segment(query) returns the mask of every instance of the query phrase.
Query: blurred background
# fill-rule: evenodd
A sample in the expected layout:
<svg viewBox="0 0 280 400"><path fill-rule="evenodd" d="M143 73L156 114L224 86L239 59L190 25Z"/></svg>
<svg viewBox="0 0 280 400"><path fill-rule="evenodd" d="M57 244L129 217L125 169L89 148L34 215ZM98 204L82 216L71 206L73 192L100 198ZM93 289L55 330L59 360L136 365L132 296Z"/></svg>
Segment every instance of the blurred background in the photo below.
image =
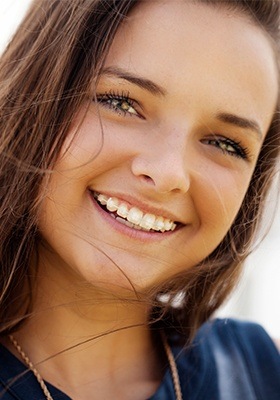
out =
<svg viewBox="0 0 280 400"><path fill-rule="evenodd" d="M268 202L268 211L264 218L263 231L265 232L272 222L271 229L263 241L248 259L244 268L244 273L239 285L227 303L217 312L218 316L225 317L233 317L256 321L263 325L270 334L275 338L280 338L280 230L280 209L275 210L276 198L276 193L279 188L279 179ZM31 0L0 0L0 52L2 52L9 39L26 11Z"/></svg>

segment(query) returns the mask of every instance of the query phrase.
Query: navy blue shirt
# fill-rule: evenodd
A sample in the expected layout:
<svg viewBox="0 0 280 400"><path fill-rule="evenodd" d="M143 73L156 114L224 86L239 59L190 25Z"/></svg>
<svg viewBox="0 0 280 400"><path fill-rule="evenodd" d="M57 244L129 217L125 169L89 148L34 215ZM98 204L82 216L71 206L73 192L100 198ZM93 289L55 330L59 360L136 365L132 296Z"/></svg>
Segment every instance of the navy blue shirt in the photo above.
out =
<svg viewBox="0 0 280 400"><path fill-rule="evenodd" d="M214 320L203 325L198 332L191 346L186 349L170 344L177 363L181 386L184 400L280 400L280 356L274 344L260 325L232 320ZM0 345L0 400L46 400L42 390L32 372L26 372L26 366L4 347ZM168 369L160 386L150 400L176 400L170 371ZM71 400L68 396L53 386L47 383L48 388L54 400Z"/></svg>

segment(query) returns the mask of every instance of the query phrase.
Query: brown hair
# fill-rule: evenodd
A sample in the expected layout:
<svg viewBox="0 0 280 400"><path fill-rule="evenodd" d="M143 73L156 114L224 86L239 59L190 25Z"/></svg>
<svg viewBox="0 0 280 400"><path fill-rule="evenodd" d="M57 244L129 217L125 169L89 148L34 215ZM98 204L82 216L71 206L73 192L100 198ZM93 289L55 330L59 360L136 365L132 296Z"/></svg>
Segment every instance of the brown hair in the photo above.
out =
<svg viewBox="0 0 280 400"><path fill-rule="evenodd" d="M0 334L4 335L17 329L24 321L32 310L32 290L35 277L30 265L35 253L38 236L36 224L36 215L42 197L40 193L42 179L50 172L59 154L73 116L80 107L91 86L93 77L98 75L116 31L127 15L140 2L133 0L35 0L17 32L0 60L0 185L1 189L0 212ZM183 329L186 338L190 339L196 330L223 301L238 278L241 264L250 251L250 245L259 222L267 192L276 167L280 144L280 137L277 112L274 118L262 148L249 189L234 223L222 242L204 262L170 281L160 292L170 294L169 302L163 304L157 295L158 289L152 294L155 304L151 319L167 329ZM279 18L280 1L232 0L223 1L199 0L212 6L223 6L243 13L261 26L270 35L278 55ZM173 307L174 296L180 292L182 296L180 307Z"/></svg>

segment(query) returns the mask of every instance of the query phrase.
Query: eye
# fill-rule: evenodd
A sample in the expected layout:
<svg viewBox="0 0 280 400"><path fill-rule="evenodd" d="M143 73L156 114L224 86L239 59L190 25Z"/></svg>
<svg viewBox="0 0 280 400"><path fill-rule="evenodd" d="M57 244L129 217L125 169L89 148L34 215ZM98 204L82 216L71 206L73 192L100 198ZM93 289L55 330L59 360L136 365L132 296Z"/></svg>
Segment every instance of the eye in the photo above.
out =
<svg viewBox="0 0 280 400"><path fill-rule="evenodd" d="M204 139L202 142L209 145L216 147L219 149L224 153L228 155L234 156L238 158L244 159L248 159L248 149L241 144L240 142L232 140L228 138L220 138L216 137L214 138L208 139Z"/></svg>
<svg viewBox="0 0 280 400"><path fill-rule="evenodd" d="M143 118L136 109L138 103L130 98L129 97L129 93L127 94L123 93L119 94L112 92L105 93L100 95L95 96L98 103L104 107L105 107L112 110L118 114L122 116L128 116L126 115L141 117L139 118Z"/></svg>

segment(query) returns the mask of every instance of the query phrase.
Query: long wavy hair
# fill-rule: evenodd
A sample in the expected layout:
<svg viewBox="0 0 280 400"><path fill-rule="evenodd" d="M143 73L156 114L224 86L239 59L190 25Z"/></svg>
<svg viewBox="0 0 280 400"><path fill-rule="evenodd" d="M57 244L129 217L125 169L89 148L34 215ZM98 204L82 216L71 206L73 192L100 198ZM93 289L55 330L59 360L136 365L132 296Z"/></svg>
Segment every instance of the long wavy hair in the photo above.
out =
<svg viewBox="0 0 280 400"><path fill-rule="evenodd" d="M99 74L117 29L131 11L141 1L131 0L35 0L0 60L0 268L0 335L5 335L18 329L32 311L32 295L36 278L31 267L31 261L36 253L38 234L36 221L38 209L42 200L41 182L50 172L60 153L73 117L83 102L92 84ZM266 196L277 167L280 145L278 106L261 150L251 182L239 212L227 235L211 255L200 264L181 274L160 288L156 288L150 293L152 301L151 326L164 328L168 334L175 329L183 332L185 340L189 341L197 329L217 308L224 300L238 279L242 263L250 251L253 239L260 222ZM280 1L236 0L195 0L211 7L227 7L233 12L242 13L267 33L275 50L275 57L278 64L279 46ZM181 296L179 305L174 306L174 300L179 292ZM159 294L169 294L164 302Z"/></svg>

